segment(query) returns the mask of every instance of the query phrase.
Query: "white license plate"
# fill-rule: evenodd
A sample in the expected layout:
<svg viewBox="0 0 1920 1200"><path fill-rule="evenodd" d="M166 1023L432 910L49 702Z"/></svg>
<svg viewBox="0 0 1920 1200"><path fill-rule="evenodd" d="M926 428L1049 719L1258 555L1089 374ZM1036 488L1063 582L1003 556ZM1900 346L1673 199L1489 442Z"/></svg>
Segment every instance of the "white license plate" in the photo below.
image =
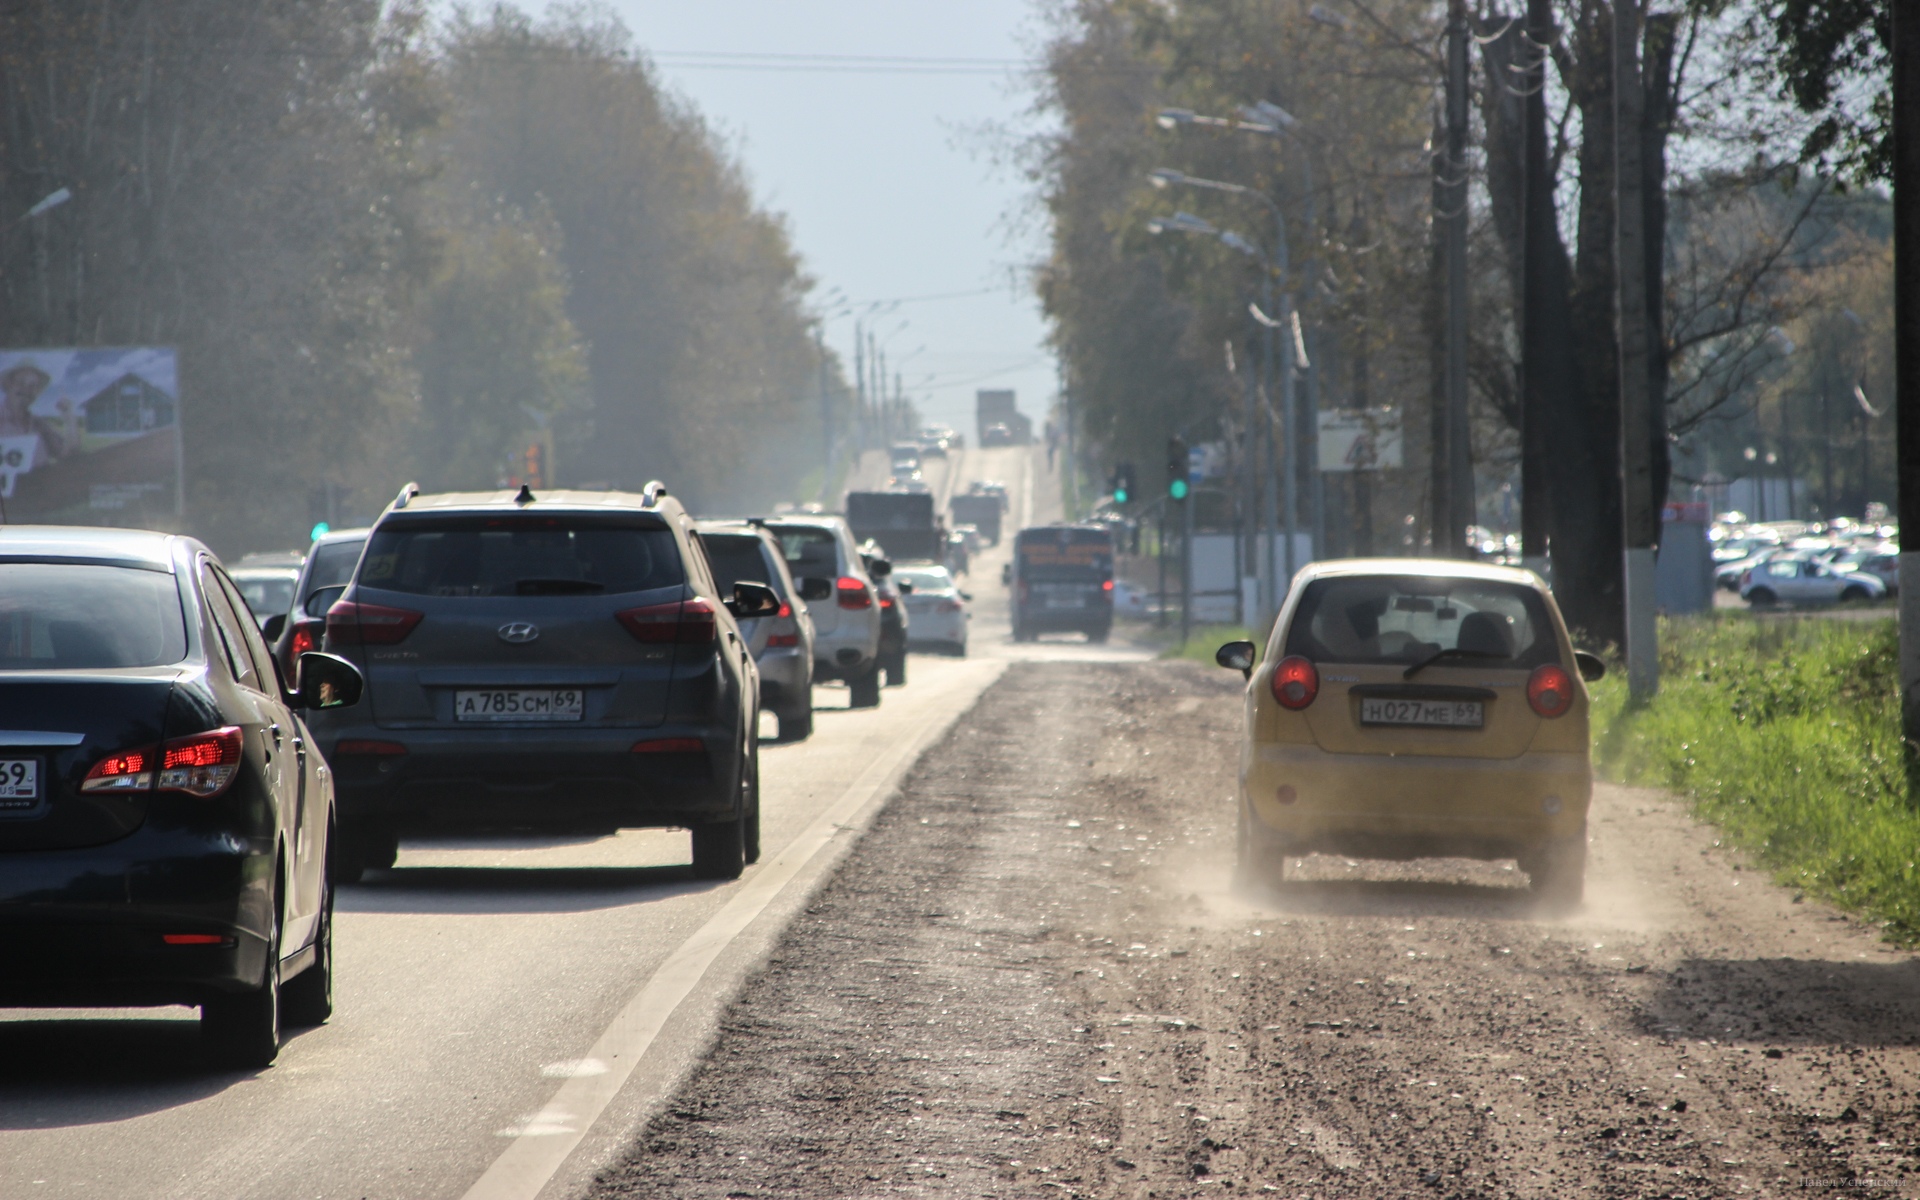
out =
<svg viewBox="0 0 1920 1200"><path fill-rule="evenodd" d="M1078 609L1084 607L1083 599L1077 596L1061 597L1048 597L1045 606L1049 609Z"/></svg>
<svg viewBox="0 0 1920 1200"><path fill-rule="evenodd" d="M24 806L19 802L34 802L39 799L38 774L39 760L29 759L0 759L0 805L16 808Z"/></svg>
<svg viewBox="0 0 1920 1200"><path fill-rule="evenodd" d="M1479 701L1420 700L1362 697L1361 702L1361 724L1444 727L1479 728L1484 725L1484 703Z"/></svg>
<svg viewBox="0 0 1920 1200"><path fill-rule="evenodd" d="M552 722L581 720L584 715L584 693L577 689L488 689L456 691L454 701L455 720L486 722Z"/></svg>

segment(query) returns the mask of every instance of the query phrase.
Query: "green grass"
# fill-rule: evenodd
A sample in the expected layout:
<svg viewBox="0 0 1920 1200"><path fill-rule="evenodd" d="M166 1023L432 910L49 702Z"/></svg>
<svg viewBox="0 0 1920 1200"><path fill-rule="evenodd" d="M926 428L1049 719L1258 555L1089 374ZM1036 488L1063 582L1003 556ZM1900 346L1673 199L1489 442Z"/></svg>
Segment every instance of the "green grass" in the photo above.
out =
<svg viewBox="0 0 1920 1200"><path fill-rule="evenodd" d="M1920 940L1920 812L1908 797L1900 744L1896 623L1801 619L1754 620L1743 613L1661 622L1661 692L1648 707L1629 709L1619 671L1594 687L1595 769L1602 778L1674 789L1692 800L1696 812L1773 870L1778 880L1882 922L1890 938L1910 945Z"/></svg>

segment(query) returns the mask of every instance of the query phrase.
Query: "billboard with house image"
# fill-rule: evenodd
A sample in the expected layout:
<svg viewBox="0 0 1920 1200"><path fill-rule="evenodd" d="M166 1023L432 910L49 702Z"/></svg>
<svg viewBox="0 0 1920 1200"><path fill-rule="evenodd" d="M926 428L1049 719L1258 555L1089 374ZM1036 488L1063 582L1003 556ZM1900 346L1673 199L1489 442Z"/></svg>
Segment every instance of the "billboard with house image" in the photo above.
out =
<svg viewBox="0 0 1920 1200"><path fill-rule="evenodd" d="M183 490L176 354L172 347L0 349L0 508L9 524L42 523L112 525L164 528L177 525Z"/></svg>

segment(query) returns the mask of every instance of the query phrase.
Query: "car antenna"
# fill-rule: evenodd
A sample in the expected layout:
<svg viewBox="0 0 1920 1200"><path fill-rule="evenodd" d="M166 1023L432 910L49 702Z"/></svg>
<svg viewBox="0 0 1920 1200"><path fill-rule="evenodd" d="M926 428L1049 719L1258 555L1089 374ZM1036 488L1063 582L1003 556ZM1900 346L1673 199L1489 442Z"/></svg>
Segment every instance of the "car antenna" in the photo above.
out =
<svg viewBox="0 0 1920 1200"><path fill-rule="evenodd" d="M530 484L523 483L513 502L518 505L525 505L535 502L535 497L530 488Z"/></svg>

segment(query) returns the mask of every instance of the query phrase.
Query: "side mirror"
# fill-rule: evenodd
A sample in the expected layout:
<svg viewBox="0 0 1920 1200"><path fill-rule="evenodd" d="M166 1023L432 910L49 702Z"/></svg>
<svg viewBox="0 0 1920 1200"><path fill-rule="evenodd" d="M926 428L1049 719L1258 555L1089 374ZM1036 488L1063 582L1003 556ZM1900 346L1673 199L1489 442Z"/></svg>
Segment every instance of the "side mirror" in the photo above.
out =
<svg viewBox="0 0 1920 1200"><path fill-rule="evenodd" d="M298 675L300 682L297 698L301 707L310 710L322 710L353 706L360 701L364 687L364 677L354 664L337 656L321 652L308 652L300 655Z"/></svg>
<svg viewBox="0 0 1920 1200"><path fill-rule="evenodd" d="M960 591L958 594L963 601L972 602L973 596L970 592Z"/></svg>
<svg viewBox="0 0 1920 1200"><path fill-rule="evenodd" d="M746 619L776 615L781 607L781 602L777 593L765 584L756 582L737 582L733 588L733 598L724 601L724 606L737 618Z"/></svg>
<svg viewBox="0 0 1920 1200"><path fill-rule="evenodd" d="M305 615L317 618L324 618L333 604L338 601L347 589L346 585L335 585L318 589L310 593L302 606Z"/></svg>
<svg viewBox="0 0 1920 1200"><path fill-rule="evenodd" d="M1583 680L1587 682L1595 682L1605 677L1607 669L1603 660L1589 652L1576 650L1574 656L1577 669Z"/></svg>
<svg viewBox="0 0 1920 1200"><path fill-rule="evenodd" d="M1001 582L1003 586L1010 586L1012 582L1012 568L1010 563L1008 564L1003 564L1001 575Z"/></svg>
<svg viewBox="0 0 1920 1200"><path fill-rule="evenodd" d="M1222 667L1239 671L1249 680L1255 663L1257 651L1253 641L1236 641L1223 644L1216 652L1216 663Z"/></svg>
<svg viewBox="0 0 1920 1200"><path fill-rule="evenodd" d="M876 558L871 560L868 567L869 573L876 580L888 577L892 572L892 565L889 560L882 558Z"/></svg>
<svg viewBox="0 0 1920 1200"><path fill-rule="evenodd" d="M287 615L283 613L277 613L267 618L261 629L263 639L270 643L278 640L284 631L287 621Z"/></svg>
<svg viewBox="0 0 1920 1200"><path fill-rule="evenodd" d="M821 577L802 577L797 582L800 598L806 601L819 601L831 598L834 591L834 581Z"/></svg>
<svg viewBox="0 0 1920 1200"><path fill-rule="evenodd" d="M897 588L903 595L910 594L914 591L914 585L909 581L905 580L901 580L896 583Z"/></svg>

